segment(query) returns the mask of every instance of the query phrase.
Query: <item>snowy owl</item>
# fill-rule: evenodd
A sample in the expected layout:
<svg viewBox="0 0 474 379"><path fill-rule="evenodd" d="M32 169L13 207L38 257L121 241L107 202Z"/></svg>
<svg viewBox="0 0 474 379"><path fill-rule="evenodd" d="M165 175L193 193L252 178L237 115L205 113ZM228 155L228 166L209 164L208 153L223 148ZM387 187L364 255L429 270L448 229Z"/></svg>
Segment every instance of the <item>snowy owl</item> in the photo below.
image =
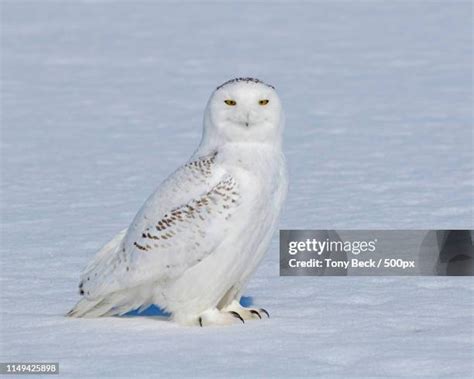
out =
<svg viewBox="0 0 474 379"><path fill-rule="evenodd" d="M185 325L225 325L269 316L263 308L243 308L239 302L243 290L268 248L287 192L287 174L285 160L282 150L282 133L284 118L280 100L273 86L252 78L238 78L229 81L216 88L209 99L204 116L202 140L190 160L168 177L146 201L128 228L121 232L100 250L81 275L79 289L82 298L67 315L73 317L94 317L119 315L138 308L143 309L154 303L172 314L172 321Z"/></svg>

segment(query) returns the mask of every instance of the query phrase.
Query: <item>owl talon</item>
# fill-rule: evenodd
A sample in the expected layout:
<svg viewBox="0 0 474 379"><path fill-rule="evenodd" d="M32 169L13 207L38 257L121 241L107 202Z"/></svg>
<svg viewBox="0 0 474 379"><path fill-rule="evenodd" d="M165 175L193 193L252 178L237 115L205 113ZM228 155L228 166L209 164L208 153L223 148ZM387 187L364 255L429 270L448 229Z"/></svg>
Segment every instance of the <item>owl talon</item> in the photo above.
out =
<svg viewBox="0 0 474 379"><path fill-rule="evenodd" d="M201 327L218 326L240 324L240 320L243 324L245 322L244 318L237 312L233 311L222 311L215 308L206 311L197 317L192 319L192 322L188 322L187 320L191 321L191 319L176 320L179 322ZM176 315L173 316L176 317Z"/></svg>
<svg viewBox="0 0 474 379"><path fill-rule="evenodd" d="M260 314L257 310L252 309L249 311L253 314L257 315L260 320L262 318Z"/></svg>
<svg viewBox="0 0 474 379"><path fill-rule="evenodd" d="M269 313L265 309L261 308L248 308L244 307L236 300L234 300L226 307L223 310L234 315L236 317L236 313L239 319L247 320L251 320L262 319L262 313L266 315L270 319Z"/></svg>
<svg viewBox="0 0 474 379"><path fill-rule="evenodd" d="M239 319L243 322L241 323L245 323L244 319L241 316L238 312L233 311L229 311L230 314Z"/></svg>
<svg viewBox="0 0 474 379"><path fill-rule="evenodd" d="M260 312L262 312L266 314L267 318L271 318L270 317L269 313L265 310L266 309L260 308Z"/></svg>

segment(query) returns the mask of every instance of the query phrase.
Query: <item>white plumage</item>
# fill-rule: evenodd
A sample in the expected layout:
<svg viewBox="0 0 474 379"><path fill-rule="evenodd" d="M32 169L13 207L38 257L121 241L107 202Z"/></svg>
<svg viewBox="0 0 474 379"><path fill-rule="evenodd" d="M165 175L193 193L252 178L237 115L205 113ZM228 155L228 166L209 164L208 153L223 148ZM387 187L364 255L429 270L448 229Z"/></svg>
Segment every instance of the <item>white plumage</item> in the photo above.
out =
<svg viewBox="0 0 474 379"><path fill-rule="evenodd" d="M255 79L239 78L225 83L216 89L211 96L205 112L203 137L197 150L190 160L167 178L143 205L130 226L101 249L81 275L80 292L83 297L67 315L74 317L95 317L122 314L137 308L155 304L171 313L174 321L189 325L229 324L241 320L260 317L267 312L257 308L244 308L239 305L239 299L249 279L268 248L287 190L287 174L281 143L284 118L279 98L273 87Z"/></svg>

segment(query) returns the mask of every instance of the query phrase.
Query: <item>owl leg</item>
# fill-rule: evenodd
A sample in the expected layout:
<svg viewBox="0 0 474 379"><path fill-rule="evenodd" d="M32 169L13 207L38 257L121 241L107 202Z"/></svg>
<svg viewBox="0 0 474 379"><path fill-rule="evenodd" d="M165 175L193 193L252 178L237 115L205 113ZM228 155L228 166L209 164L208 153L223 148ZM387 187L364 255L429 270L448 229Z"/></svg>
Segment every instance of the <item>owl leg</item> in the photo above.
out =
<svg viewBox="0 0 474 379"><path fill-rule="evenodd" d="M219 325L229 325L237 323L245 323L244 319L236 312L231 310L227 311L221 310L215 308L206 311L198 317L197 324L202 327L206 326Z"/></svg>
<svg viewBox="0 0 474 379"><path fill-rule="evenodd" d="M234 312L238 314L243 320L260 319L265 318L263 317L270 318L269 313L265 309L261 308L250 308L244 307L240 305L239 301L233 300L229 305L222 309L222 311L229 312Z"/></svg>

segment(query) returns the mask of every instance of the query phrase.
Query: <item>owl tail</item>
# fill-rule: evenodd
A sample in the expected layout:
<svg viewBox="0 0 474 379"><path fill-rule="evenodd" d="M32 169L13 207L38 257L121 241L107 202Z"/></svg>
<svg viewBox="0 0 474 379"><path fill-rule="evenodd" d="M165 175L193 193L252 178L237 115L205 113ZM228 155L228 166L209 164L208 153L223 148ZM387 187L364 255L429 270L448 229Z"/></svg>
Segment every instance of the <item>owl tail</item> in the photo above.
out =
<svg viewBox="0 0 474 379"><path fill-rule="evenodd" d="M138 296L132 296L134 294L126 291L120 291L109 294L105 297L94 300L89 300L85 298L81 299L65 316L76 318L91 318L107 316L122 315L132 310L142 307L146 307L151 304L148 302L144 302L143 299Z"/></svg>
<svg viewBox="0 0 474 379"><path fill-rule="evenodd" d="M78 318L85 317L98 317L103 316L106 312L110 310L110 306L104 309L104 299L94 300L88 300L83 298L65 315L68 317Z"/></svg>

